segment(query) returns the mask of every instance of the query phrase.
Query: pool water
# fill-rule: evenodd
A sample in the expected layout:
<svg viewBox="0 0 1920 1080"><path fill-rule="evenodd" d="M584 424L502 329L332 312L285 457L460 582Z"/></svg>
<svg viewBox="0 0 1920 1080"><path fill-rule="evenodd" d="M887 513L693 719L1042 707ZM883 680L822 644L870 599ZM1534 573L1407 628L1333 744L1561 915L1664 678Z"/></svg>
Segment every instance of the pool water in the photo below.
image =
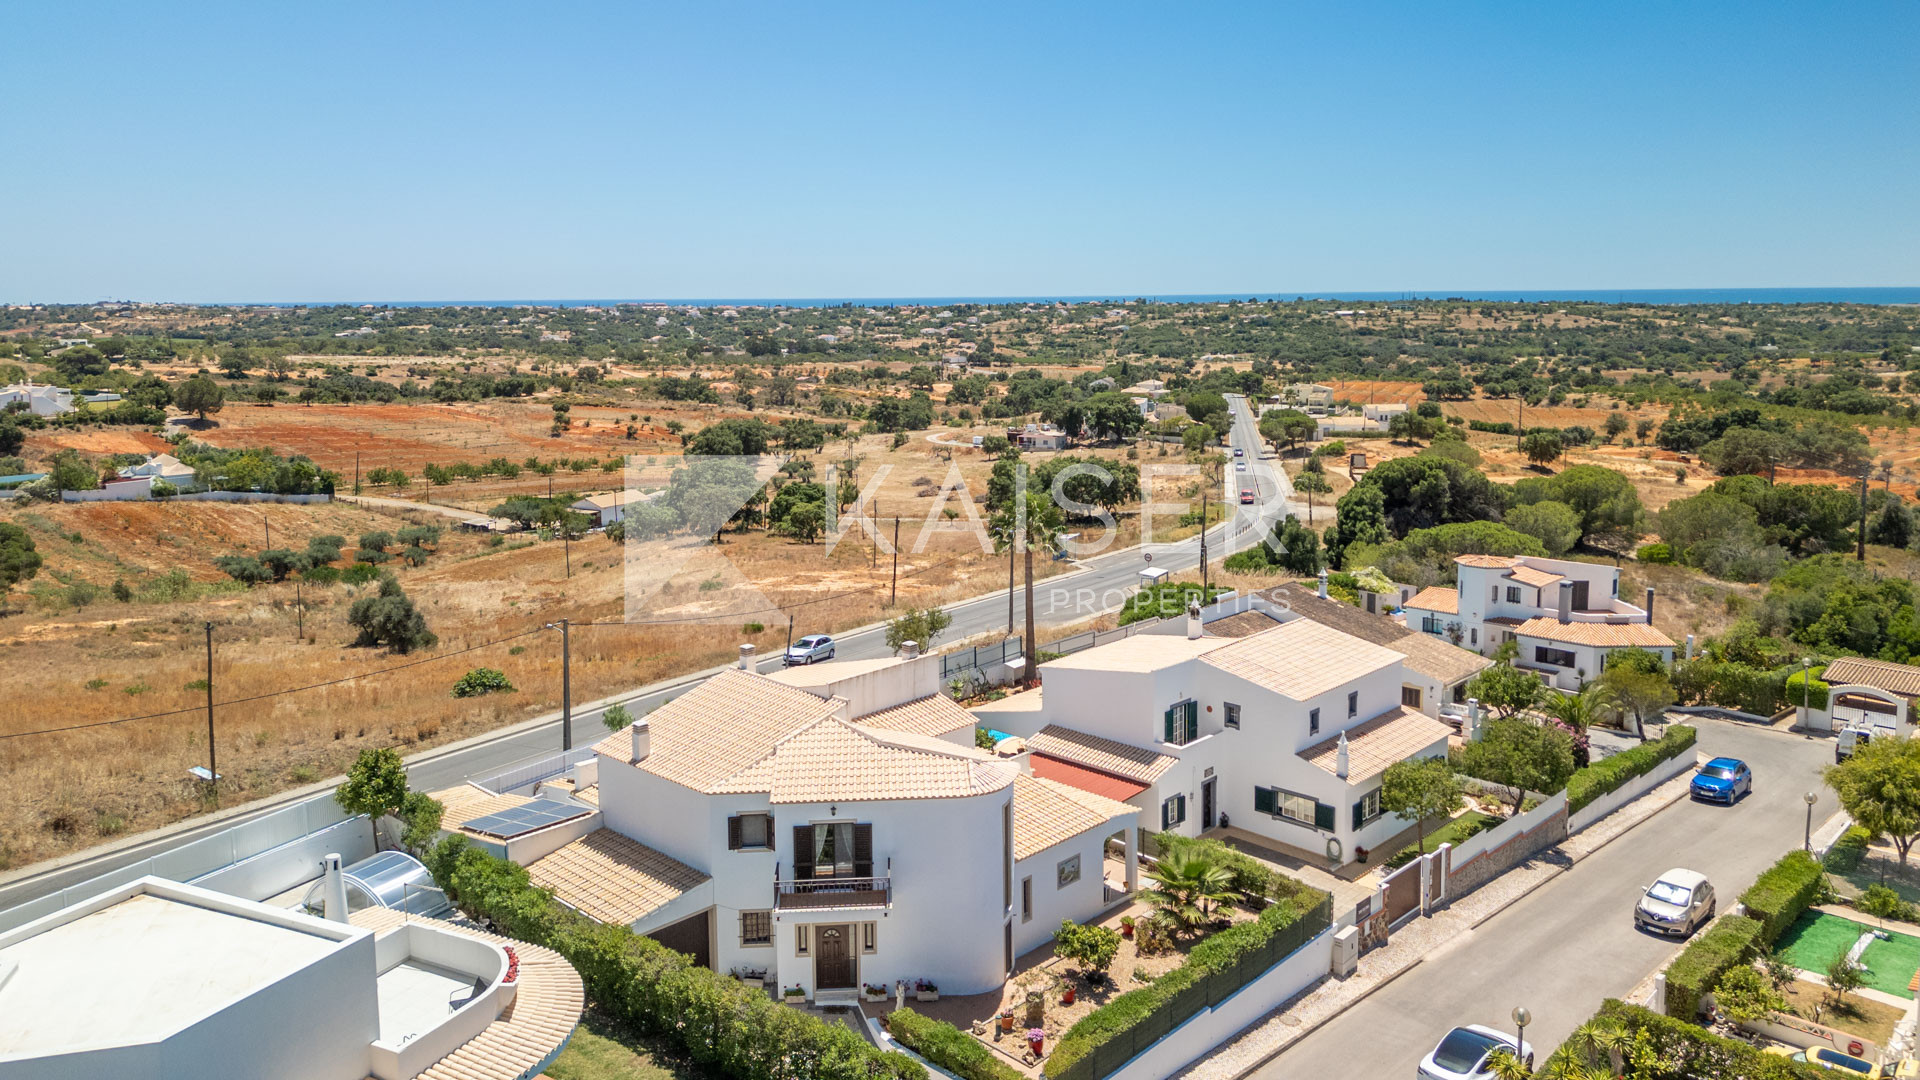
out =
<svg viewBox="0 0 1920 1080"><path fill-rule="evenodd" d="M1800 969L1822 974L1835 959L1846 954L1861 934L1877 928L1872 925L1821 912L1809 911L1802 914L1780 938L1776 948L1787 962ZM1916 971L1920 969L1920 938L1889 931L1888 939L1873 941L1860 959L1865 967L1864 986L1912 1000L1916 994L1908 988Z"/></svg>
<svg viewBox="0 0 1920 1080"><path fill-rule="evenodd" d="M1013 737L1010 733L991 728L987 728L988 735L997 743Z"/></svg>

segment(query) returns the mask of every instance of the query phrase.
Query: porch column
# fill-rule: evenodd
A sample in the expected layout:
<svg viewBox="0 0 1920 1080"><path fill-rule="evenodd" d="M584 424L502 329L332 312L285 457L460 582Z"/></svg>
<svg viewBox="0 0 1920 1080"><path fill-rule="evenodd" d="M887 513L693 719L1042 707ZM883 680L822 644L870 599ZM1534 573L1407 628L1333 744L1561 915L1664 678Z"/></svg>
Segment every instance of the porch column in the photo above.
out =
<svg viewBox="0 0 1920 1080"><path fill-rule="evenodd" d="M1138 871L1139 865L1137 843L1137 829L1130 824L1123 832L1125 876L1125 887L1130 894L1138 891Z"/></svg>

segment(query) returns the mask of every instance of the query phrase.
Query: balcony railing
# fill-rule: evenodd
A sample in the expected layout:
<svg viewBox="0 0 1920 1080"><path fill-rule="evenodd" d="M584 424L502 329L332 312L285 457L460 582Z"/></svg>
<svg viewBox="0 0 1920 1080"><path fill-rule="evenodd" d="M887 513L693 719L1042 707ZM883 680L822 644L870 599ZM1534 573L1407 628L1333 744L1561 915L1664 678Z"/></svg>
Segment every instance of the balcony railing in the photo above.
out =
<svg viewBox="0 0 1920 1080"><path fill-rule="evenodd" d="M891 878L889 861L888 873L881 877L817 876L798 878L782 878L776 868L775 890L777 907L785 910L863 907L882 908L891 906Z"/></svg>

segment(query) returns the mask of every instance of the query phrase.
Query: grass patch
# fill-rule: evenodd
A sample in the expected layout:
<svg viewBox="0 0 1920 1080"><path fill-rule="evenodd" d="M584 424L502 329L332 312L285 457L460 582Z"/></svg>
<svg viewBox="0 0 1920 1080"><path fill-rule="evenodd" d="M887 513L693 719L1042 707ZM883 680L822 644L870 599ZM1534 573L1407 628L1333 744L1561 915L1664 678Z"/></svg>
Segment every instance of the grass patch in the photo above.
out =
<svg viewBox="0 0 1920 1080"><path fill-rule="evenodd" d="M1444 843L1450 843L1457 847L1467 839L1480 832L1497 825L1502 819L1477 811L1469 810L1439 828L1426 833L1423 842L1408 846L1387 860L1387 867L1401 866L1422 854L1431 853Z"/></svg>
<svg viewBox="0 0 1920 1080"><path fill-rule="evenodd" d="M627 1030L616 1022L590 1009L585 1012L567 1047L545 1073L554 1080L720 1080L720 1074L707 1071L673 1054L658 1042Z"/></svg>
<svg viewBox="0 0 1920 1080"><path fill-rule="evenodd" d="M1808 911L1793 923L1779 941L1778 950L1789 963L1802 970L1823 973L1833 960L1846 953L1863 932L1876 928L1871 925L1820 912ZM1870 944L1861 959L1866 968L1864 985L1903 998L1911 999L1915 996L1908 986L1916 970L1920 970L1920 938L1889 931L1890 937Z"/></svg>

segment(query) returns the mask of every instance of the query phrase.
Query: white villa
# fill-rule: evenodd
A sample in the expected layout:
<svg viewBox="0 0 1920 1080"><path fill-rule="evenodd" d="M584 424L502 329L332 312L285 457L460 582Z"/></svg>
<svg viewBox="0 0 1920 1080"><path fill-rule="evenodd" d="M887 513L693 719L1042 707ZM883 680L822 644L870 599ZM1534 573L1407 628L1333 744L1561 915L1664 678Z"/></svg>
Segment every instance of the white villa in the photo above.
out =
<svg viewBox="0 0 1920 1080"><path fill-rule="evenodd" d="M569 510L593 516L598 526L605 526L623 520L631 506L647 500L652 496L634 489L626 489L622 491L593 495L581 498L570 505Z"/></svg>
<svg viewBox="0 0 1920 1080"><path fill-rule="evenodd" d="M974 711L985 726L1026 738L1034 775L1125 802L1137 810L1139 827L1191 835L1230 825L1337 864L1356 858L1355 847L1376 847L1406 826L1378 806L1381 774L1400 759L1445 755L1450 728L1408 703L1424 679L1409 672L1407 655L1304 617L1239 637L1206 636L1200 615L1190 613L1186 637L1141 634L1041 664L1044 691L1023 693Z"/></svg>
<svg viewBox="0 0 1920 1080"><path fill-rule="evenodd" d="M1826 706L1800 710L1802 723L1815 730L1839 730L1843 728L1873 728L1879 736L1913 736L1916 698L1920 698L1920 667L1861 657L1842 657L1828 664L1818 678L1828 684L1828 701ZM1791 688L1786 695L1791 705L1795 696Z"/></svg>
<svg viewBox="0 0 1920 1080"><path fill-rule="evenodd" d="M33 383L29 381L0 387L0 409L17 402L25 403L29 412L37 416L50 416L73 412L76 408L72 403L72 392L66 388Z"/></svg>
<svg viewBox="0 0 1920 1080"><path fill-rule="evenodd" d="M1650 624L1655 590L1647 588L1644 609L1619 600L1619 568L1600 564L1526 556L1463 555L1456 559L1457 588L1429 587L1411 597L1403 607L1408 629L1442 637L1488 656L1510 639L1519 646L1515 665L1538 672L1551 686L1574 691L1603 672L1608 653L1621 648L1645 649L1671 662L1676 642Z"/></svg>
<svg viewBox="0 0 1920 1080"><path fill-rule="evenodd" d="M173 484L183 491L197 487L197 477L195 469L167 453L161 453L153 456L141 464L123 467L117 471L121 478L135 479L144 477Z"/></svg>

